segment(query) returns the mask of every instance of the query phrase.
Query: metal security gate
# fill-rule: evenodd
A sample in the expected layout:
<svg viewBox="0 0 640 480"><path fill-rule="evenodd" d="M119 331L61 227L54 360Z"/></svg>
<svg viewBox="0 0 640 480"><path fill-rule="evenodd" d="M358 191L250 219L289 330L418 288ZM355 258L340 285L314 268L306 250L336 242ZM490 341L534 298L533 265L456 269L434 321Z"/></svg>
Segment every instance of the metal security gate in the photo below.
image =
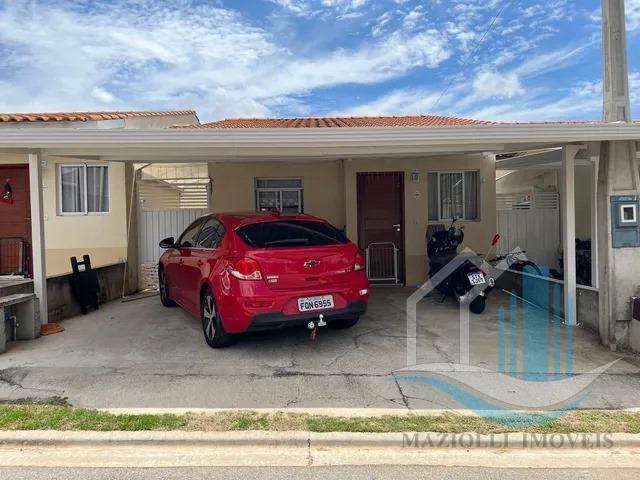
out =
<svg viewBox="0 0 640 480"><path fill-rule="evenodd" d="M365 251L366 257L366 269L368 280L375 282L391 282L396 284L400 282L398 271L398 250L392 242L376 242L368 245Z"/></svg>
<svg viewBox="0 0 640 480"><path fill-rule="evenodd" d="M163 252L158 243L163 239L169 237L177 238L194 220L208 213L208 209L180 209L178 210L142 211L138 212L138 238L140 267L139 272L139 286L140 290L149 289L154 289L158 288L157 271L158 261Z"/></svg>
<svg viewBox="0 0 640 480"><path fill-rule="evenodd" d="M526 251L526 256L537 264L551 268L557 268L558 260L561 246L559 196L557 192L533 192L526 194L502 194L496 195L498 233L502 236L498 245L498 254L503 255L518 248Z"/></svg>
<svg viewBox="0 0 640 480"><path fill-rule="evenodd" d="M196 219L209 213L209 207L211 195L211 181L208 175L208 168L206 164L168 165L154 164L142 168L140 177L137 183L138 203L139 289L158 289L157 271L158 261L163 252L159 245L160 240L169 237L178 238L188 225Z"/></svg>

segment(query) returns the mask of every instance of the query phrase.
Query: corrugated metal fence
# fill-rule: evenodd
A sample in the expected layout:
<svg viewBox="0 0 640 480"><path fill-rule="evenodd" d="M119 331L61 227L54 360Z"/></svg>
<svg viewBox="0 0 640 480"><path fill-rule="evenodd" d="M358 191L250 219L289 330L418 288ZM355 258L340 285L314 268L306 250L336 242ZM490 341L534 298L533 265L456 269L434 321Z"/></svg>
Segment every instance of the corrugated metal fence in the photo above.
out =
<svg viewBox="0 0 640 480"><path fill-rule="evenodd" d="M158 245L162 239L173 236L176 240L189 224L199 217L208 214L208 209L174 209L172 210L138 210L138 237L140 272L140 289L155 288L157 284L157 263L163 251Z"/></svg>

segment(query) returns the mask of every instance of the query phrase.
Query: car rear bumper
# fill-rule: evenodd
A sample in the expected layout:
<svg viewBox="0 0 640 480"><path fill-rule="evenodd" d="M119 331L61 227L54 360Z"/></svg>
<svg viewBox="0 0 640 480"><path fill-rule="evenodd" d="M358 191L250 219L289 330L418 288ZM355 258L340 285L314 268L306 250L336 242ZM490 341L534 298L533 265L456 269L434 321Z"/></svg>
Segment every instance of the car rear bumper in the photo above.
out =
<svg viewBox="0 0 640 480"><path fill-rule="evenodd" d="M255 331L277 329L295 326L305 325L312 320L317 320L321 313L325 321L329 321L351 317L364 314L368 305L366 301L355 301L347 304L346 308L311 312L293 315L286 315L280 311L258 314L253 317L246 331Z"/></svg>

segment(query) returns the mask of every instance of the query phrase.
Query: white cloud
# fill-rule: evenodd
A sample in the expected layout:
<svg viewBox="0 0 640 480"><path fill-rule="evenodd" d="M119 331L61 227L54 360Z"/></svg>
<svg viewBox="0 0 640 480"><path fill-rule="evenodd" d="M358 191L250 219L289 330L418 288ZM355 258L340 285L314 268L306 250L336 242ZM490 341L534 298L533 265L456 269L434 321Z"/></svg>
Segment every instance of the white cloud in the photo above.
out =
<svg viewBox="0 0 640 480"><path fill-rule="evenodd" d="M634 32L640 29L640 0L626 0L625 5L626 27L628 32ZM600 7L592 11L591 11L588 17L594 24L600 25L602 20L602 11Z"/></svg>
<svg viewBox="0 0 640 480"><path fill-rule="evenodd" d="M579 60L580 56L590 45L588 44L583 44L579 46L571 46L533 56L526 60L513 70L520 76L538 76L547 73L571 67Z"/></svg>
<svg viewBox="0 0 640 480"><path fill-rule="evenodd" d="M413 115L421 113L428 112L439 96L439 92L423 89L397 89L371 102L350 108L336 111L334 115L361 116L398 115Z"/></svg>
<svg viewBox="0 0 640 480"><path fill-rule="evenodd" d="M508 99L523 94L524 90L520 82L520 78L515 72L501 73L486 71L481 71L476 77L473 83L473 89L478 100L491 99Z"/></svg>
<svg viewBox="0 0 640 480"><path fill-rule="evenodd" d="M311 17L323 13L323 10L328 9L336 12L342 14L340 18L347 18L350 12L352 13L365 5L369 0L269 0L293 14L302 17Z"/></svg>
<svg viewBox="0 0 640 480"><path fill-rule="evenodd" d="M423 6L417 6L404 16L403 21L403 26L408 29L412 29L415 28L424 22L425 12Z"/></svg>
<svg viewBox="0 0 640 480"><path fill-rule="evenodd" d="M627 27L629 31L634 31L640 29L640 0L627 0L625 6L626 11L626 15Z"/></svg>
<svg viewBox="0 0 640 480"><path fill-rule="evenodd" d="M367 3L367 0L321 0L321 4L326 7L335 7L343 9L355 9L359 8L363 6Z"/></svg>
<svg viewBox="0 0 640 480"><path fill-rule="evenodd" d="M554 69L567 68L563 62L554 64L553 59L568 59L567 54L577 49L567 48L551 52L534 57L504 73L481 70L473 80L460 79L449 88L438 104L438 111L433 111L434 104L441 94L441 90L413 88L397 89L366 103L336 112L357 115L443 114L499 121L555 120L600 118L602 110L602 84L600 80L578 82L568 88L557 88L549 89L542 86L535 87L527 85L527 81L534 78L542 71L550 72ZM629 74L629 82L632 110L640 113L640 70Z"/></svg>
<svg viewBox="0 0 640 480"><path fill-rule="evenodd" d="M100 102L107 104L113 103L117 100L115 96L102 87L96 86L91 90L91 96Z"/></svg>
<svg viewBox="0 0 640 480"><path fill-rule="evenodd" d="M203 119L236 116L265 116L294 97L315 89L350 83L369 84L397 78L416 68L435 68L450 56L446 38L434 30L409 34L399 30L380 41L368 41L357 47L301 56L278 44L268 32L248 24L238 13L211 6L185 8L182 2L171 3L112 1L93 11L63 9L48 4L17 0L0 8L0 46L13 54L5 57L0 65L0 111L101 109L107 104L112 108L197 108Z"/></svg>
<svg viewBox="0 0 640 480"><path fill-rule="evenodd" d="M313 14L314 13L309 3L305 0L270 0L274 3L296 15L305 17Z"/></svg>
<svg viewBox="0 0 640 480"><path fill-rule="evenodd" d="M535 120L581 119L600 118L603 106L602 89L602 84L600 80L579 82L567 91L566 95L552 100L540 96L525 97L516 102L484 107L473 111L468 111L469 115L505 121L515 120L520 121ZM640 71L630 73L629 77L630 97L632 108L640 109Z"/></svg>

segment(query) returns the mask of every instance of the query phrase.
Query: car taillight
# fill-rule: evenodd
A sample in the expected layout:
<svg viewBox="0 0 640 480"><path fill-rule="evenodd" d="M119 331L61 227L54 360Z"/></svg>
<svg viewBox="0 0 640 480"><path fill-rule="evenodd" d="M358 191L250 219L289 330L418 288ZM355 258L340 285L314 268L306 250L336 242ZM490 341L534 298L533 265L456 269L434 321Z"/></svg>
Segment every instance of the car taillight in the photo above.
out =
<svg viewBox="0 0 640 480"><path fill-rule="evenodd" d="M354 271L360 271L365 269L365 258L363 254L359 251L356 254L355 258L354 267Z"/></svg>
<svg viewBox="0 0 640 480"><path fill-rule="evenodd" d="M231 275L238 279L247 280L261 280L262 276L259 265L254 259L244 258L237 261L230 270Z"/></svg>

